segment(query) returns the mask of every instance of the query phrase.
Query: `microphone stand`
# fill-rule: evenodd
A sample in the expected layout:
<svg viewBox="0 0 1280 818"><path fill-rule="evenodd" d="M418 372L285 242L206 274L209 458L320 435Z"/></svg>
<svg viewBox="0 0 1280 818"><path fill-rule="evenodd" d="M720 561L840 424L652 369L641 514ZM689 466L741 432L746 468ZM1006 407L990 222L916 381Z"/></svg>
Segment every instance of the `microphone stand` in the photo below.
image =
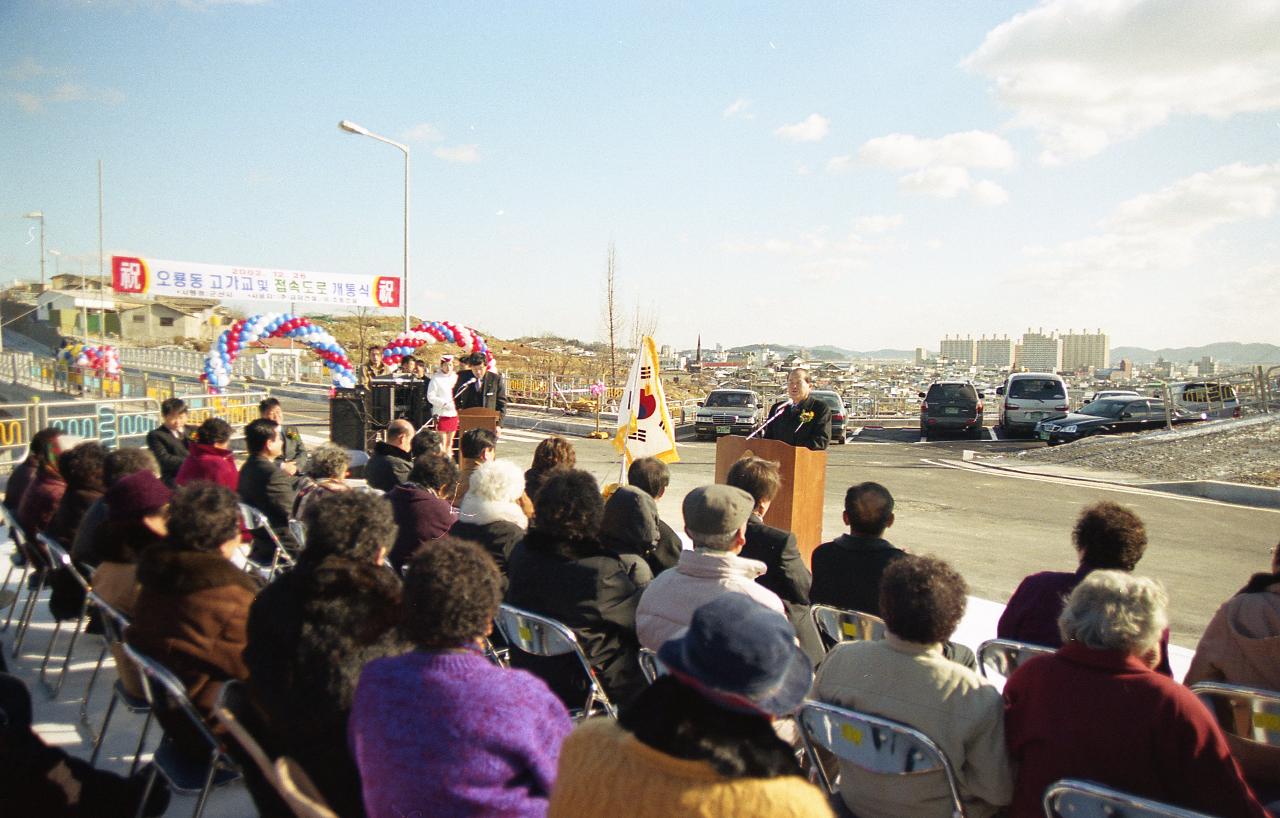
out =
<svg viewBox="0 0 1280 818"><path fill-rule="evenodd" d="M747 440L754 438L761 433L775 420L791 406L793 405L792 401L788 398L779 408L775 413L747 436Z"/></svg>

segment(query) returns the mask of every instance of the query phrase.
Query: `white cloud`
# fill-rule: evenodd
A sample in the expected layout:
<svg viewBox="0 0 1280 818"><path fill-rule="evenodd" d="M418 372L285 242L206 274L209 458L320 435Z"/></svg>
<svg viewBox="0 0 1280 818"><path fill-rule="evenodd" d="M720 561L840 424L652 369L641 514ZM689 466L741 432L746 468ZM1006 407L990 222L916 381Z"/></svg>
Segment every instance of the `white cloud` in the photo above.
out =
<svg viewBox="0 0 1280 818"><path fill-rule="evenodd" d="M1016 155L1010 144L998 135L982 131L968 131L949 134L935 139L923 138L908 134L895 133L869 140L859 149L858 156L863 162L894 169L922 168L938 165L968 168L1008 169L1016 163Z"/></svg>
<svg viewBox="0 0 1280 818"><path fill-rule="evenodd" d="M852 169L854 165L852 155L839 155L831 157L826 163L825 168L827 173L834 174L845 173Z"/></svg>
<svg viewBox="0 0 1280 818"><path fill-rule="evenodd" d="M878 214L869 216L859 217L854 220L854 230L859 233L866 234L881 234L900 227L905 221L902 214Z"/></svg>
<svg viewBox="0 0 1280 818"><path fill-rule="evenodd" d="M829 134L830 128L830 120L820 114L814 113L803 120L793 124L781 126L774 132L777 137L786 141L797 142L819 142Z"/></svg>
<svg viewBox="0 0 1280 818"><path fill-rule="evenodd" d="M13 91L8 95L20 108L29 113L34 113L44 110L48 105L81 102L90 102L108 105L117 105L124 101L125 95L121 91L111 88L94 88L76 83L64 82L45 92L31 91Z"/></svg>
<svg viewBox="0 0 1280 818"><path fill-rule="evenodd" d="M751 109L752 101L745 98L738 98L722 111L722 117L726 119L734 118L747 119L754 119L755 114Z"/></svg>
<svg viewBox="0 0 1280 818"><path fill-rule="evenodd" d="M4 72L5 78L16 82L26 82L46 76L56 76L62 72L45 66L28 56Z"/></svg>
<svg viewBox="0 0 1280 818"><path fill-rule="evenodd" d="M1224 118L1240 113L1280 109L1280 4L1263 0L1185 0L1175 3L1158 0L1050 0L990 30L981 46L963 61L963 66L992 79L997 98L1015 111L1013 125L1034 129L1043 147L1041 162L1051 164L1093 156L1117 141L1129 139L1178 115Z"/></svg>
<svg viewBox="0 0 1280 818"><path fill-rule="evenodd" d="M440 147L433 150L433 155L443 160L456 163L474 163L479 161L480 157L478 145L472 144L467 144L450 147Z"/></svg>
<svg viewBox="0 0 1280 818"><path fill-rule="evenodd" d="M444 134L433 124L424 122L414 126L404 133L404 140L411 143L432 142L440 142L444 140Z"/></svg>
<svg viewBox="0 0 1280 818"><path fill-rule="evenodd" d="M811 167L807 164L802 164L797 167L796 171L797 175L802 176L807 176L812 175L813 172Z"/></svg>
<svg viewBox="0 0 1280 818"><path fill-rule="evenodd" d="M970 193L974 201L985 206L996 206L1006 203L1009 198L1008 192L998 184L989 180L979 180L970 188Z"/></svg>
<svg viewBox="0 0 1280 818"><path fill-rule="evenodd" d="M950 199L971 188L972 181L966 168L950 166L939 166L937 167L927 167L899 178L899 187L905 191L936 198Z"/></svg>

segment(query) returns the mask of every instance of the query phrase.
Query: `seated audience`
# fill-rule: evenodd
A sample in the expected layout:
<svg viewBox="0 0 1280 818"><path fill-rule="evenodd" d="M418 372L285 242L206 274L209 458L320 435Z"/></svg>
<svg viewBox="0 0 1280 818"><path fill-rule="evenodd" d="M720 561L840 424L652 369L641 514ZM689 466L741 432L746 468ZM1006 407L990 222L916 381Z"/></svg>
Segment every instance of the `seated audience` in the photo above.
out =
<svg viewBox="0 0 1280 818"><path fill-rule="evenodd" d="M78 564L95 567L103 560L96 552L99 528L106 521L108 514L107 502L105 494L87 510L76 533L70 554ZM157 477L161 476L159 466L148 448L121 448L108 452L104 463L103 476L107 491L123 478L142 471L148 471Z"/></svg>
<svg viewBox="0 0 1280 818"><path fill-rule="evenodd" d="M194 441L190 442L187 457L183 461L172 481L176 486L183 486L196 481L207 481L223 486L233 491L238 491L239 475L230 446L232 428L228 422L219 417L209 417L197 428Z"/></svg>
<svg viewBox="0 0 1280 818"><path fill-rule="evenodd" d="M146 444L160 465L162 479L173 488L177 473L188 453L189 436L186 424L188 407L181 398L172 397L163 401L160 406L161 416L161 425L149 432L146 437Z"/></svg>
<svg viewBox="0 0 1280 818"><path fill-rule="evenodd" d="M459 446L460 463L459 476L454 491L452 503L455 507L459 507L469 488L470 476L480 464L493 461L496 457L497 436L491 430L478 428L467 430L461 434Z"/></svg>
<svg viewBox="0 0 1280 818"><path fill-rule="evenodd" d="M388 492L408 479L414 460L410 453L415 429L407 420L398 419L391 422L387 429L386 440L375 443L373 452L364 470L366 483L371 488L384 492Z"/></svg>
<svg viewBox="0 0 1280 818"><path fill-rule="evenodd" d="M663 645L658 657L669 671L624 708L618 720L599 718L582 722L564 743L548 816L552 818L576 818L587 815L638 818L697 816L704 818L829 818L831 811L824 793L805 780L792 748L775 734L773 720L794 713L808 693L813 676L809 661L795 644L789 622L742 594L724 594L703 606L693 616L687 632Z"/></svg>
<svg viewBox="0 0 1280 818"><path fill-rule="evenodd" d="M1265 813L1247 785L1214 718L1191 691L1153 670L1159 658L1161 633L1167 626L1167 594L1155 581L1116 570L1094 570L1074 588L1059 618L1061 646L1054 655L1031 659L1015 671L1004 688L1007 746L1017 772L1010 818L1040 818L1042 793L1050 784L1064 778L1086 779L1132 794L1226 818L1264 818Z"/></svg>
<svg viewBox="0 0 1280 818"><path fill-rule="evenodd" d="M1217 681L1280 692L1280 543L1273 550L1269 573L1256 573L1241 590L1219 608L1204 631L1184 680L1187 686L1199 681ZM1280 801L1280 749L1242 740L1227 734L1227 741L1255 791L1269 801Z"/></svg>
<svg viewBox="0 0 1280 818"><path fill-rule="evenodd" d="M513 606L553 618L573 630L607 694L616 703L627 702L646 685L638 664L638 644L635 632L637 602L641 593L622 558L599 543L599 530L603 514L603 500L596 479L584 471L563 469L550 472L542 486L536 515L523 541L514 548L508 563L509 585L505 600ZM529 668L542 677L569 707L581 707L586 699L585 678L579 663L572 656L532 657L513 649L510 656L513 665Z"/></svg>
<svg viewBox="0 0 1280 818"><path fill-rule="evenodd" d="M763 563L741 557L747 523L754 505L751 495L738 488L722 485L697 487L684 498L683 507L686 533L694 543L693 550L683 551L675 569L664 572L654 579L642 596L636 616L637 630L641 645L655 651L689 624L695 610L718 596L729 593L742 593L785 617L785 609L778 596L754 581L768 570Z"/></svg>
<svg viewBox="0 0 1280 818"><path fill-rule="evenodd" d="M449 457L437 454L427 454L417 459L406 479L387 494L398 530L389 558L392 565L397 571L426 543L437 540L447 534L458 518L449 501L457 475L457 468Z"/></svg>
<svg viewBox="0 0 1280 818"><path fill-rule="evenodd" d="M413 437L411 443L411 458L415 460L422 455L427 453L446 454L443 449L443 437L433 429L420 429Z"/></svg>
<svg viewBox="0 0 1280 818"><path fill-rule="evenodd" d="M292 519L302 520L308 505L318 499L351 490L346 480L350 464L350 456L345 448L332 443L324 443L311 453L307 465L306 480L302 481L295 498L292 513Z"/></svg>
<svg viewBox="0 0 1280 818"><path fill-rule="evenodd" d="M293 478L280 468L276 460L282 450L283 442L276 422L266 419L258 419L245 426L245 440L249 457L241 469L238 480L238 493L240 501L253 507L264 514L277 537L289 552L295 552L298 547L287 526L296 495ZM275 547L266 531L253 531L254 540L250 558L263 565L273 562Z"/></svg>
<svg viewBox="0 0 1280 818"><path fill-rule="evenodd" d="M58 460L58 471L66 483L65 490L45 533L58 542L69 548L73 541L82 519L90 507L103 496L105 490L104 479L104 469L107 450L98 442L88 440L61 454Z"/></svg>
<svg viewBox="0 0 1280 818"><path fill-rule="evenodd" d="M670 479L668 466L656 457L644 457L634 460L628 469L627 482L650 495L656 503L664 496ZM680 537L672 527L659 517L659 539L654 558L650 563L654 575L675 566L684 547Z"/></svg>
<svg viewBox="0 0 1280 818"><path fill-rule="evenodd" d="M994 815L1011 800L1012 775L1004 739L1003 703L999 691L976 672L944 657L943 646L963 617L967 601L967 585L959 573L944 561L929 557L907 556L893 562L882 575L880 608L888 630L884 640L851 642L835 646L819 669L813 696L821 701L908 724L929 736L941 747L955 770L967 814L975 818ZM842 762L840 766L840 794L850 811L858 815L905 815L950 818L954 806L946 777L941 771L912 776L876 774Z"/></svg>
<svg viewBox="0 0 1280 818"><path fill-rule="evenodd" d="M818 547L812 554L813 579L810 594L811 603L858 611L881 616L879 586L882 574L892 562L907 555L883 538L883 533L895 522L893 497L884 486L873 482L865 482L849 487L845 496L843 520L850 527L850 532Z"/></svg>
<svg viewBox="0 0 1280 818"><path fill-rule="evenodd" d="M997 625L997 637L1051 647L1062 645L1057 622L1067 596L1093 570L1104 569L1132 572L1144 554L1147 543L1145 525L1134 512L1113 502L1102 501L1083 510L1073 530L1073 538L1080 566L1073 572L1042 572L1025 577L1007 603ZM1160 639L1160 657L1157 671L1172 676L1167 654L1168 631Z"/></svg>
<svg viewBox="0 0 1280 818"><path fill-rule="evenodd" d="M87 761L72 756L62 749L49 745L32 730L33 713L30 693L21 679L10 674L0 674L0 797L5 815L47 818L132 818L136 813L150 770L144 770L129 778L92 768ZM163 780L158 780L141 815L158 816L166 812L171 794Z"/></svg>
<svg viewBox="0 0 1280 818"><path fill-rule="evenodd" d="M45 463L55 463L58 455L61 451L59 440L63 431L50 427L36 433L29 444L28 455L12 472L6 485L4 501L5 507L16 517L23 496L30 485L35 481L37 474Z"/></svg>
<svg viewBox="0 0 1280 818"><path fill-rule="evenodd" d="M554 435L546 438L535 448L531 468L525 472L525 494L536 504L536 495L549 472L558 467L573 469L576 464L576 454L572 443L564 437Z"/></svg>
<svg viewBox="0 0 1280 818"><path fill-rule="evenodd" d="M470 480L471 485L458 511L458 518L450 530L451 536L481 544L493 559L501 572L504 593L507 585L507 564L513 549L525 536L529 520L519 502L524 490L523 476L518 466L506 459L483 463L471 473Z"/></svg>
<svg viewBox="0 0 1280 818"><path fill-rule="evenodd" d="M223 487L203 482L183 487L174 494L170 504L167 542L146 551L139 559L137 577L141 585L132 621L125 635L128 644L168 668L185 684L189 696L201 714L208 716L222 686L229 679L247 680L248 670L241 655L246 643L246 620L259 584L249 575L229 562L240 544L240 518L236 496ZM160 713L161 721L182 747L191 751L204 745L192 741L187 724L176 713L169 721Z"/></svg>
<svg viewBox="0 0 1280 818"><path fill-rule="evenodd" d="M368 818L401 818L405 816L542 818L554 780L560 745L572 727L567 712L542 681L525 672L497 667L485 655L482 648L501 600L501 577L491 558L478 546L448 537L414 556L409 565L403 593L402 631L415 648L411 653L369 661L360 677L350 714L350 744L360 775Z"/></svg>
<svg viewBox="0 0 1280 818"><path fill-rule="evenodd" d="M118 479L105 494L106 518L96 532L95 554L100 560L92 575L92 588L108 605L132 618L140 587L137 579L138 563L142 554L152 548L162 546L168 533L168 509L173 493L152 471L143 470Z"/></svg>
<svg viewBox="0 0 1280 818"><path fill-rule="evenodd" d="M44 532L49 526L66 490L66 482L59 470L62 450L58 444L62 438L54 438L43 452L43 459L38 465L30 482L23 492L15 516L28 540L33 544L37 534Z"/></svg>
<svg viewBox="0 0 1280 818"><path fill-rule="evenodd" d="M295 567L265 587L249 609L248 642L243 655L250 674L250 690L264 715L274 749L298 762L316 784L330 806L341 816L363 816L359 776L348 748L347 721L360 671L370 659L402 653L409 648L399 633L401 581L383 562L396 533L389 505L384 498L359 491L320 495L307 505L304 520L310 533ZM324 456L324 446L312 454L311 466ZM260 809L273 804L259 800Z"/></svg>
<svg viewBox="0 0 1280 818"><path fill-rule="evenodd" d="M637 488L629 486L620 486L605 501L600 536L600 540L603 545L619 554L631 568L632 577L641 588L647 586L654 574L662 570L661 562L657 558L657 549L660 537L658 512L656 504L648 494Z"/></svg>

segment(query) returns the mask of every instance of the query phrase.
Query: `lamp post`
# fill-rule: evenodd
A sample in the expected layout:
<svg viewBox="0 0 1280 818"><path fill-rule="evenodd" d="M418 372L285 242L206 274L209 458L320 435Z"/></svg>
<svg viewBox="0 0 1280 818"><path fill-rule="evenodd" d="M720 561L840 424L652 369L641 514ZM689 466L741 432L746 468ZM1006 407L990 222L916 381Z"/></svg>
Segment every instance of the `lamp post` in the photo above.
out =
<svg viewBox="0 0 1280 818"><path fill-rule="evenodd" d="M404 190L404 225L403 276L401 290L404 320L404 330L406 334L410 329L409 298L409 272L410 268L409 253L410 181L410 151L408 146L374 133L348 120L342 120L339 124L340 129L358 135L363 135L395 147L403 152L405 161Z"/></svg>
<svg viewBox="0 0 1280 818"><path fill-rule="evenodd" d="M41 248L40 259L40 292L43 292L45 288L45 242L44 215L42 211L34 211L29 213L24 214L24 218L33 219L38 219L40 223L40 238Z"/></svg>

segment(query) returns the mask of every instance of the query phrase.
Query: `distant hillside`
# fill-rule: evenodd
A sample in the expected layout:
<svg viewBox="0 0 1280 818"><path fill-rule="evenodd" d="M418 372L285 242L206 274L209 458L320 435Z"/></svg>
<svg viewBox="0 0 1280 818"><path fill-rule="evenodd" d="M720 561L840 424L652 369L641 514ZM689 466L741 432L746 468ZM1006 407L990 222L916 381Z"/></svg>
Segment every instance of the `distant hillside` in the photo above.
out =
<svg viewBox="0 0 1280 818"><path fill-rule="evenodd" d="M800 353L810 359L833 361L869 360L914 360L914 351L890 349L882 349L863 352L829 345L823 345L808 347L786 344L754 344L745 346L734 347L727 351L731 354L745 354L768 349L784 357Z"/></svg>
<svg viewBox="0 0 1280 818"><path fill-rule="evenodd" d="M1263 343L1244 344L1236 342L1221 342L1198 347L1165 348L1154 350L1136 347L1119 347L1111 349L1111 358L1113 365L1124 359L1139 364L1154 363L1158 357L1168 361L1184 363L1191 361L1197 362L1206 355L1223 364L1240 365L1269 363L1280 364L1280 346Z"/></svg>

